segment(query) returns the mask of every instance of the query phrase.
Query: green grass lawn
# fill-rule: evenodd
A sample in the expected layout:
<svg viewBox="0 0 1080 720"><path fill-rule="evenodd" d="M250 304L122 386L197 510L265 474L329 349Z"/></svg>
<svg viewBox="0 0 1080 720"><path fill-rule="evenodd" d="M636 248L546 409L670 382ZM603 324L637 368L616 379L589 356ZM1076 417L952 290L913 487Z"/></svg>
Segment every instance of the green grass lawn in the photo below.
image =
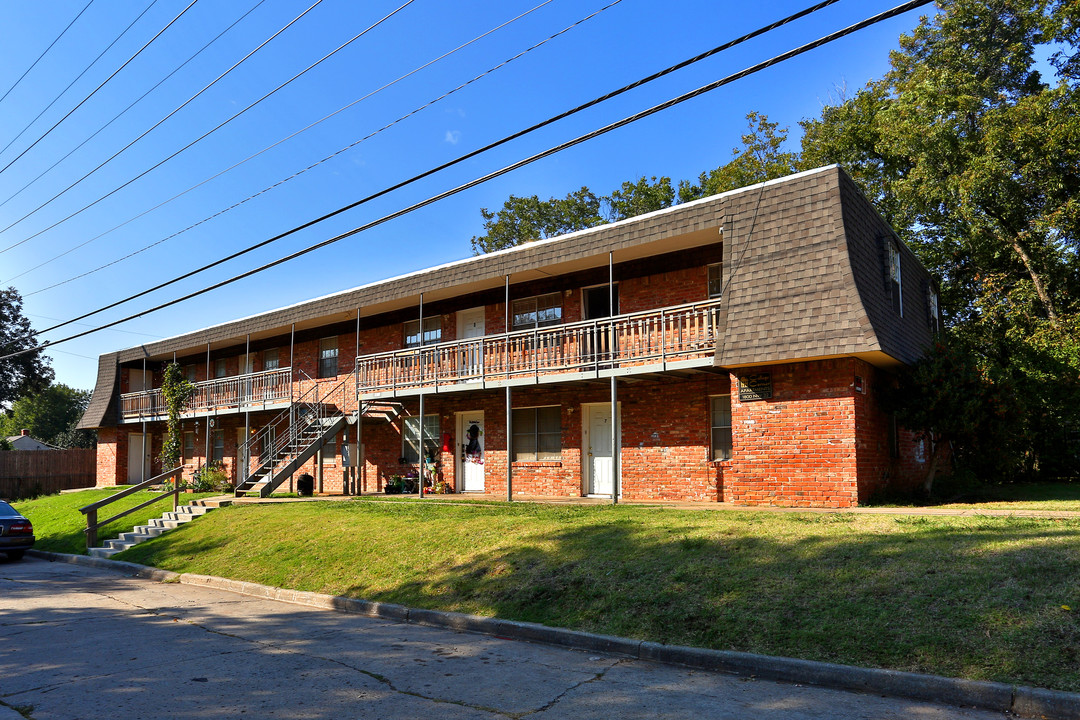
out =
<svg viewBox="0 0 1080 720"><path fill-rule="evenodd" d="M122 553L119 558L182 572L212 574L290 588L536 622L655 641L1080 691L1080 520L695 511L638 507L358 502L354 501L239 506L216 511L195 523Z"/></svg>
<svg viewBox="0 0 1080 720"><path fill-rule="evenodd" d="M113 495L124 488L101 489L47 496L11 503L18 511L30 519L34 527L36 549L63 553L86 554L85 517L78 509ZM172 509L171 499L164 499L159 502L123 517L98 530L99 544L105 540L118 537L119 533L129 531L136 525L146 524L149 519ZM103 519L151 499L156 493L142 491L122 499L99 512L99 518ZM181 493L181 504L196 498L212 496L221 493L187 494Z"/></svg>

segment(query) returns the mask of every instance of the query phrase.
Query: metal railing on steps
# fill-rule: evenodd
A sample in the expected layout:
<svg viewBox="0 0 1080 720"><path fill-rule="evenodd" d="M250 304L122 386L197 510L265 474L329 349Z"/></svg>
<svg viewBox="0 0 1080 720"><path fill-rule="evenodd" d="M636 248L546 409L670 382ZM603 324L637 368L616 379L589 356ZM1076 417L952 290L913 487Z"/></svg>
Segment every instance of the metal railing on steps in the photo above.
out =
<svg viewBox="0 0 1080 720"><path fill-rule="evenodd" d="M173 513L179 505L179 479L183 468L179 466L168 471L118 492L105 499L80 508L80 512L86 516L87 526L84 531L86 535L87 550L97 546L98 530L109 523L160 501L171 495L173 499ZM138 505L123 511L104 520L98 521L98 511L117 501L157 484L164 482L170 478L174 478L173 489L165 491Z"/></svg>

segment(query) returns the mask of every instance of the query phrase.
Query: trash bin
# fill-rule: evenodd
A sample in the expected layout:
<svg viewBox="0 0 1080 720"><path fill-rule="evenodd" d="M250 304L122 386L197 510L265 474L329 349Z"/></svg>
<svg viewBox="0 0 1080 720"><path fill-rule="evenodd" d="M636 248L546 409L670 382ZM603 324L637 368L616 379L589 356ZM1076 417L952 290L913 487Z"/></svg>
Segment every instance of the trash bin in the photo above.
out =
<svg viewBox="0 0 1080 720"><path fill-rule="evenodd" d="M306 473L299 476L297 480L297 491L300 496L312 496L314 492L314 477L311 475Z"/></svg>

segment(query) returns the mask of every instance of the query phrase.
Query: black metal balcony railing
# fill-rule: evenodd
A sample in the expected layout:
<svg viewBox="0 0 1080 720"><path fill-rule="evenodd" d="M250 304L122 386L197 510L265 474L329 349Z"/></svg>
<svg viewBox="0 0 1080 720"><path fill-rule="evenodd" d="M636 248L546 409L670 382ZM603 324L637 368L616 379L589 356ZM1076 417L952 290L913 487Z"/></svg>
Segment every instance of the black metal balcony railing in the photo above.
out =
<svg viewBox="0 0 1080 720"><path fill-rule="evenodd" d="M195 384L196 391L187 406L187 412L202 412L233 408L240 409L251 406L259 406L289 401L291 397L291 367L204 381ZM126 419L145 417L165 416L167 411L161 389L157 388L146 391L126 393L120 396L122 417Z"/></svg>
<svg viewBox="0 0 1080 720"><path fill-rule="evenodd" d="M435 344L413 349L357 357L357 382L360 393L431 387L469 382L517 380L527 378L617 368L630 371L636 366L666 365L673 362L711 358L714 354L720 326L717 317L720 301L714 300L543 328Z"/></svg>

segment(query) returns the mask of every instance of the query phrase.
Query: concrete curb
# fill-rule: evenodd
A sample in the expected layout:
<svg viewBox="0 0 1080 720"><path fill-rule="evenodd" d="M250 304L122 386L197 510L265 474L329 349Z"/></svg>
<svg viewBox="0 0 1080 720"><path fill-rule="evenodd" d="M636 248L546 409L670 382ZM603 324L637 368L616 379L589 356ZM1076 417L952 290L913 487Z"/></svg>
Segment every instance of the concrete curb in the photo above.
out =
<svg viewBox="0 0 1080 720"><path fill-rule="evenodd" d="M26 554L53 562L64 562L70 564L82 565L115 572L131 576L163 582L179 582L181 575L177 573L129 562L105 559L88 556L57 553L33 549L29 549Z"/></svg>
<svg viewBox="0 0 1080 720"><path fill-rule="evenodd" d="M401 622L489 635L504 639L541 643L591 652L599 652L661 663L791 683L796 683L1010 713L1018 716L1048 720L1074 720L1080 716L1080 694L992 682L984 682L755 654L670 645L546 626L538 624L435 610L415 609L400 605L281 588L212 576L171 572L127 562L33 550L29 551L35 557L119 572L131 576L160 581L203 586L271 600Z"/></svg>

